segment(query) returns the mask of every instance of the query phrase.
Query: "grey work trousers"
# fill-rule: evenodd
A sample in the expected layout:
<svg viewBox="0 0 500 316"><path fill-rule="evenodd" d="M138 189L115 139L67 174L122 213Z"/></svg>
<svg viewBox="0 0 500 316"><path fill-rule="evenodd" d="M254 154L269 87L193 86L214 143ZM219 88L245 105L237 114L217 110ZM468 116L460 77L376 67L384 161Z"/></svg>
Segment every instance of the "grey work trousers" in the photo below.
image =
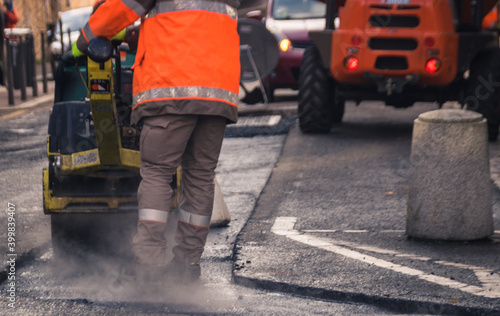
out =
<svg viewBox="0 0 500 316"><path fill-rule="evenodd" d="M140 140L141 164L140 170L142 179L138 190L139 220L136 234L133 239L133 247L136 262L142 264L149 264L161 266L165 264L166 246L165 232L166 226L166 218L162 214L170 211L172 192L170 184L178 166L182 167L180 212L185 215L179 217L175 234L176 246L172 249L176 260L187 263L198 262L202 254L209 230L209 223L213 209L215 169L217 165L226 126L226 118L218 116L198 115L162 115L164 116L145 118ZM141 210L153 211L160 215L159 220L150 216L141 216Z"/></svg>

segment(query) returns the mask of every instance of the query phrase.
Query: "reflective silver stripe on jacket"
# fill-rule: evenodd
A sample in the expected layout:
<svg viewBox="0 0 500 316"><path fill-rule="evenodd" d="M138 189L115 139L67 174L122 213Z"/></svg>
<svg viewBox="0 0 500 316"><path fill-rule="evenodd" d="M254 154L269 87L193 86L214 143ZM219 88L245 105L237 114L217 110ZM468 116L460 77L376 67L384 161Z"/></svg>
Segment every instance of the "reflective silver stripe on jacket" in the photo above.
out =
<svg viewBox="0 0 500 316"><path fill-rule="evenodd" d="M149 17L153 17L157 14L176 11L195 10L202 10L217 13L226 14L232 18L236 20L238 16L237 9L233 7L226 3L206 0L170 0L166 1L157 1L156 5L152 9L149 13Z"/></svg>
<svg viewBox="0 0 500 316"><path fill-rule="evenodd" d="M154 2L154 0L144 0L140 1L134 0L122 0L123 3L137 14L137 15L142 16L153 6Z"/></svg>
<svg viewBox="0 0 500 316"><path fill-rule="evenodd" d="M82 31L83 31L87 40L87 42L90 42L93 38L94 40L95 36L92 32L90 28L90 25L87 23L84 27Z"/></svg>
<svg viewBox="0 0 500 316"><path fill-rule="evenodd" d="M201 226L208 227L210 224L211 216L206 216L193 214L179 208L178 213L178 220L179 220L185 223L191 224L197 226Z"/></svg>
<svg viewBox="0 0 500 316"><path fill-rule="evenodd" d="M141 93L134 95L133 101L134 105L145 101L157 99L174 98L180 98L199 97L204 98L224 100L234 104L238 104L238 95L229 91L217 88L213 88L194 86L186 86L184 87L173 87L150 89Z"/></svg>
<svg viewBox="0 0 500 316"><path fill-rule="evenodd" d="M166 223L167 221L168 216L168 212L154 209L139 209L138 214L139 221L140 220L153 221Z"/></svg>

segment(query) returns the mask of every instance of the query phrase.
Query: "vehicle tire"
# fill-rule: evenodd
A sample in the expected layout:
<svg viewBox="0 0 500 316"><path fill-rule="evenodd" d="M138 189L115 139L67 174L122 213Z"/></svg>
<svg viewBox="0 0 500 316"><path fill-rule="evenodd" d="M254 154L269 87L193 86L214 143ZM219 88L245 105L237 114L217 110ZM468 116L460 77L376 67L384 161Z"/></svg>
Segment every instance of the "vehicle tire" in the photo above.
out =
<svg viewBox="0 0 500 316"><path fill-rule="evenodd" d="M500 124L500 47L491 47L479 53L471 63L469 79L466 88L463 102L467 109L475 111L482 114L487 120L488 128L488 137L490 141L495 141L498 139Z"/></svg>
<svg viewBox="0 0 500 316"><path fill-rule="evenodd" d="M335 93L335 86L334 81L331 77L328 70L323 66L320 54L317 48L314 46L309 48L304 52L299 78L298 112L299 122L299 126L302 132L307 133L328 133L332 127L332 123L341 121L343 116L343 105L339 108L334 107Z"/></svg>

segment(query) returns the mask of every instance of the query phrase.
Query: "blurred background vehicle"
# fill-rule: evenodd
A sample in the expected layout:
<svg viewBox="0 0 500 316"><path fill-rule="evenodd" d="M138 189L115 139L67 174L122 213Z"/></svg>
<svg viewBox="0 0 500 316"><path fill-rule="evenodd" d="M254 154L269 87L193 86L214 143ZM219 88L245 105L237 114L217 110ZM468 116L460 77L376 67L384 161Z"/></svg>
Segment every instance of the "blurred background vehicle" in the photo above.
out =
<svg viewBox="0 0 500 316"><path fill-rule="evenodd" d="M326 4L317 0L269 0L265 9L261 10L256 10L246 13L246 17L262 21L268 30L272 32L276 37L278 41L280 49L280 54L278 63L270 75L263 79L265 89L269 101L273 101L275 89L282 88L288 88L296 90L298 87L298 77L303 54L306 48L312 46L312 42L307 33L312 30L321 30L325 28L325 22Z"/></svg>
<svg viewBox="0 0 500 316"><path fill-rule="evenodd" d="M71 45L78 37L80 29L84 27L92 12L93 8L90 6L59 12L58 20L55 26L55 30L49 30L47 35L50 47L50 61L53 75L55 72L56 63L65 52L69 50Z"/></svg>

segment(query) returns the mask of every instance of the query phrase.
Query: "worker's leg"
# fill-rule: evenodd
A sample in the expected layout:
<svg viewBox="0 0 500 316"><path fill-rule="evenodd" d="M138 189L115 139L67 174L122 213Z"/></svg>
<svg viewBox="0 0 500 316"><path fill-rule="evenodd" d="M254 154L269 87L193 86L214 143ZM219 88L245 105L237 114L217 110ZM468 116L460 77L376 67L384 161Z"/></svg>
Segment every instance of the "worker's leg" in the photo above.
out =
<svg viewBox="0 0 500 316"><path fill-rule="evenodd" d="M176 245L173 249L176 261L186 264L197 264L201 257L209 230L210 220L213 211L215 169L217 165L226 126L226 118L214 116L199 116L196 126L188 143L182 159L182 193L176 233Z"/></svg>
<svg viewBox="0 0 500 316"><path fill-rule="evenodd" d="M165 232L172 194L171 183L173 175L180 164L181 158L195 126L197 117L193 116L167 115L145 119L140 141L141 161L141 172L142 180L138 190L139 218L137 233L134 237L133 242L136 263L161 266L165 264L166 245Z"/></svg>

